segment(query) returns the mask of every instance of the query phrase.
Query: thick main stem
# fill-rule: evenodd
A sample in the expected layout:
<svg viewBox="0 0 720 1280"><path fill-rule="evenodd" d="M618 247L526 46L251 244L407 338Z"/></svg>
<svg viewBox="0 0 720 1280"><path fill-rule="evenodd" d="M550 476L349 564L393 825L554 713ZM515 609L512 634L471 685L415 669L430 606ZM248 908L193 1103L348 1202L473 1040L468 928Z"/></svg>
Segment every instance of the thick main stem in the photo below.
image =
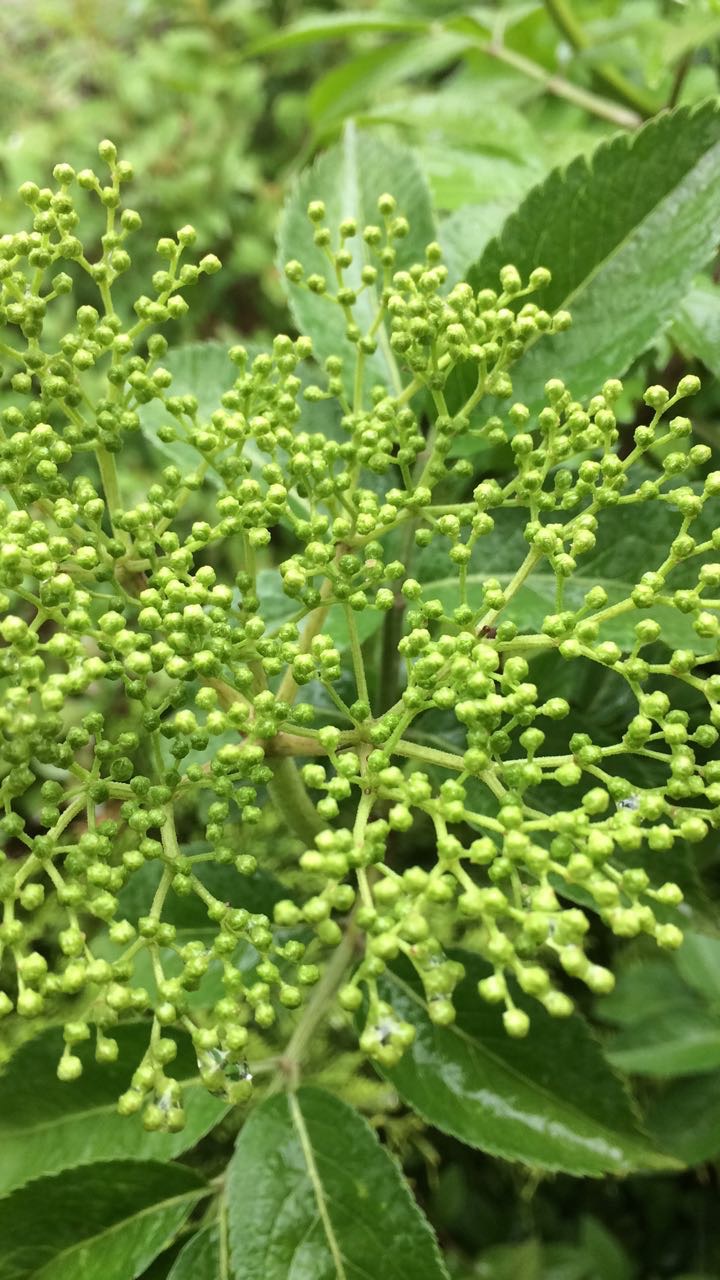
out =
<svg viewBox="0 0 720 1280"><path fill-rule="evenodd" d="M290 829L310 846L314 844L314 836L325 827L311 801L293 758L288 756L271 759L273 777L267 785L268 793L277 811L287 824Z"/></svg>

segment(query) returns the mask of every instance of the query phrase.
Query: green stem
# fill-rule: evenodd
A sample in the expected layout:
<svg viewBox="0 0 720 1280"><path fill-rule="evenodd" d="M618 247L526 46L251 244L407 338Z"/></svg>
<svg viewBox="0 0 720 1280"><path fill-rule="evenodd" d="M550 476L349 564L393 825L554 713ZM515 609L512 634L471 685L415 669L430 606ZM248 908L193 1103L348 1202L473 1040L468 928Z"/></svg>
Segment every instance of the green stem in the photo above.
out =
<svg viewBox="0 0 720 1280"><path fill-rule="evenodd" d="M430 764L434 764L461 772L465 770L464 756L400 739L395 745L393 749L396 753L410 759L415 759Z"/></svg>
<svg viewBox="0 0 720 1280"><path fill-rule="evenodd" d="M364 662L358 630L354 614L350 605L345 604L344 609L350 641L350 646L357 692L359 699L369 704L368 689Z"/></svg>
<svg viewBox="0 0 720 1280"><path fill-rule="evenodd" d="M292 757L271 758L273 777L267 785L269 795L277 811L287 824L289 828L310 846L314 845L314 836L324 828L324 824L312 803Z"/></svg>
<svg viewBox="0 0 720 1280"><path fill-rule="evenodd" d="M326 603L333 594L334 588L331 579L326 579L321 592L323 602L309 614L300 640L299 653L304 654L309 652L312 641L316 635L320 632L329 611L330 604ZM292 670L289 666L277 691L277 700L292 703L299 687L292 674Z"/></svg>
<svg viewBox="0 0 720 1280"><path fill-rule="evenodd" d="M527 578L532 572L542 557L543 553L531 548L504 592L506 599L506 604L512 599ZM478 630L486 626L492 625L502 610L503 609L489 610L480 620L477 625Z"/></svg>
<svg viewBox="0 0 720 1280"><path fill-rule="evenodd" d="M397 594L391 610L386 614L382 630L381 653L381 665L379 689L379 713L382 714L396 702L399 692L399 677L400 655L398 646L403 632L403 621L405 609L405 603L403 597Z"/></svg>
<svg viewBox="0 0 720 1280"><path fill-rule="evenodd" d="M96 453L108 514L113 533L117 536L112 517L112 513L122 508L116 464L113 454L102 447L98 447ZM127 540L123 534L123 541Z"/></svg>
<svg viewBox="0 0 720 1280"><path fill-rule="evenodd" d="M571 102L589 113L626 129L635 130L642 122L642 116L602 97L583 89L559 76L551 73L531 60L499 43L477 39L476 46L486 55L504 63L542 85L545 91Z"/></svg>
<svg viewBox="0 0 720 1280"><path fill-rule="evenodd" d="M282 1056L280 1065L282 1076L294 1088L297 1084L301 1067L309 1044L317 1029L329 1010L336 992L339 987L356 951L358 935L354 923L350 919L343 937L333 954L302 1015ZM270 1087L271 1091L276 1091L281 1081L280 1073Z"/></svg>
<svg viewBox="0 0 720 1280"><path fill-rule="evenodd" d="M604 63L593 68L595 76L611 90L621 101L644 117L649 117L655 114L656 106L646 95L614 67ZM580 52L590 47L591 41L583 27L574 14L568 0L544 0L545 7L550 17L558 29L566 38L574 50Z"/></svg>
<svg viewBox="0 0 720 1280"><path fill-rule="evenodd" d="M219 1252L219 1280L229 1280L230 1274L228 1231L228 1216L226 1195L223 1188L220 1196L218 1220Z"/></svg>

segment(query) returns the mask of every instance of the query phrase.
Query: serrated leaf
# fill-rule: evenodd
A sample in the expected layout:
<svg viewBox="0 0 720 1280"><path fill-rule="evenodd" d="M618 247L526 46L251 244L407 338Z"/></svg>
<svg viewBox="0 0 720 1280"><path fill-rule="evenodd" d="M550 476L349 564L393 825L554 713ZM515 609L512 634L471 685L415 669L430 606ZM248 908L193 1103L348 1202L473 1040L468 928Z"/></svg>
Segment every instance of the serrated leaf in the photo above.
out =
<svg viewBox="0 0 720 1280"><path fill-rule="evenodd" d="M117 1112L117 1097L129 1086L130 1076L147 1048L149 1025L133 1024L117 1027L113 1033L122 1048L117 1063L97 1065L90 1045L78 1045L75 1051L85 1064L82 1079L74 1084L60 1083L55 1072L63 1047L62 1033L54 1029L21 1046L0 1078L0 1196L32 1180L102 1159L169 1160L195 1145L222 1117L228 1106L212 1096L199 1083L187 1087L183 1094L188 1123L182 1132L174 1134L147 1133L140 1116L122 1117ZM178 1036L179 1053L169 1072L179 1080L197 1077L197 1062L188 1037Z"/></svg>
<svg viewBox="0 0 720 1280"><path fill-rule="evenodd" d="M477 993L477 981L490 970L471 954L459 953L467 972L454 997L458 1017L453 1027L436 1027L430 1020L416 983L390 973L381 985L397 1016L416 1026L416 1039L396 1068L383 1072L406 1102L428 1122L468 1144L486 1152L542 1168L592 1176L662 1166L663 1160L639 1131L628 1096L581 1018L551 1019L536 1002L517 1000L531 1015L531 1031L525 1040L513 1040L505 1033L498 1008L488 1006Z"/></svg>
<svg viewBox="0 0 720 1280"><path fill-rule="evenodd" d="M378 223L377 199L390 189L397 201L398 211L410 221L410 235L397 242L397 270L424 260L425 245L434 238L435 231L426 184L411 149L389 144L348 124L339 143L320 156L313 166L302 174L285 203L278 235L280 267L293 258L302 262L306 276L312 273L328 276L330 268L323 251L314 244L314 232L306 211L310 200L322 200L326 207L326 221L336 236L339 223L350 216L356 220L360 234L346 242L355 259L344 275L350 287L359 287L362 266L373 261L362 239L362 227ZM349 393L353 385L357 349L345 337L345 319L340 307L298 285L288 285L291 309L299 329L312 338L316 355L323 359L336 354L344 358L343 378ZM366 359L364 382L366 389L379 382L398 392L403 383L383 324L376 333L378 350ZM363 291L354 310L360 329L368 331L378 310L378 295L374 286ZM334 281L329 280L329 293L334 292Z"/></svg>
<svg viewBox="0 0 720 1280"><path fill-rule="evenodd" d="M200 1229L184 1246L178 1255L168 1275L167 1280L217 1280L220 1273L220 1260L219 1227L214 1223Z"/></svg>
<svg viewBox="0 0 720 1280"><path fill-rule="evenodd" d="M231 1259L235 1280L287 1280L291 1275L299 1280L366 1280L369 1276L397 1280L448 1280L435 1239L399 1170L366 1123L355 1111L326 1091L303 1087L295 1095L269 1098L252 1113L241 1131L228 1172L227 1193Z"/></svg>
<svg viewBox="0 0 720 1280"><path fill-rule="evenodd" d="M713 253L717 239L717 209L720 196L720 114L715 99L694 110L680 108L654 119L634 136L619 135L600 145L590 159L580 157L533 189L470 274L474 284L493 285L503 264L513 261L524 277L537 265L546 265L553 273L553 281L535 300L548 308L568 307L573 315L573 328L567 333L543 339L528 351L514 377L514 397L535 409L542 403L545 380L562 376L578 399L594 393L606 378L621 375L669 320L689 289L691 281Z"/></svg>
<svg viewBox="0 0 720 1280"><path fill-rule="evenodd" d="M79 1280L134 1280L171 1241L205 1190L205 1184L194 1171L179 1165L142 1161L119 1161L98 1163L34 1181L0 1201L0 1280Z"/></svg>

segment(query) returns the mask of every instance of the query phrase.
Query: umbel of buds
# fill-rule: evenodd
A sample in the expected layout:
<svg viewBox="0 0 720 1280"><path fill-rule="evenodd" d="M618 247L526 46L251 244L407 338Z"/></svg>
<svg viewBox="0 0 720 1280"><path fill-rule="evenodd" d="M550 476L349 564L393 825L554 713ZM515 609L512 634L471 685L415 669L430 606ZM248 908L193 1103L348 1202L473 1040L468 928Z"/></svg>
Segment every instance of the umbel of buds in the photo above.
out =
<svg viewBox="0 0 720 1280"><path fill-rule="evenodd" d="M713 674L720 631L720 531L714 526L720 480L675 404L699 389L696 377L646 391L649 419L619 451L617 379L581 404L559 378L547 382L540 412L513 401L512 368L531 344L571 323L537 303L550 278L540 265L525 281L511 265L481 289L449 283L438 244L428 244L423 262L398 270L397 251L409 228L389 194L378 199L378 225L328 227L320 200L307 210L326 271L287 262L289 287L308 290L341 319L339 352L315 363L310 338L279 336L260 356L232 347L233 374L209 411L192 392L174 393L164 330L188 310L187 290L221 266L212 254L193 261L191 226L157 243L158 269L128 315L117 311L112 286L128 271L140 217L121 198L130 170L107 141L99 148L108 176L56 166L53 187L23 186L30 227L0 237L0 362L8 391L0 416L0 878L1 1016L65 1022L61 1080L82 1074L81 1045L92 1037L100 1063L118 1057L117 1025L145 1018L148 1050L129 1070L120 1112L142 1112L147 1128L175 1130L184 1124L181 1088L171 1071L181 1033L191 1036L203 1082L231 1102L245 1102L263 1065L295 1073L322 1016L335 1005L359 1021L361 1050L384 1067L395 1065L416 1032L393 1008L384 974L395 962L412 966L433 1023L451 1024L464 946L487 962L476 998L499 1005L510 1037L529 1032L528 996L556 1018L571 1015L578 981L597 994L611 990L614 975L593 957L592 917L622 939L648 934L661 947L678 947L679 886L658 879L652 859L678 842L701 842L720 819L720 765L711 755L720 731L720 676ZM646 570L611 597L582 563L633 507L664 510L665 545L648 544ZM609 674L625 692L626 724L617 742L572 719L570 702L544 683L548 658ZM517 563L502 577L486 572L487 550L511 516L520 535ZM457 445L468 438L506 450L506 470L479 476ZM99 199L108 217L100 246L84 245L80 230L82 200ZM528 583L553 583L538 624L525 625L515 607ZM167 455L147 486L137 482L143 430ZM397 385L367 385L368 362L381 344L397 370ZM656 610L676 621L684 643L668 646ZM430 552L436 589L423 583Z"/></svg>

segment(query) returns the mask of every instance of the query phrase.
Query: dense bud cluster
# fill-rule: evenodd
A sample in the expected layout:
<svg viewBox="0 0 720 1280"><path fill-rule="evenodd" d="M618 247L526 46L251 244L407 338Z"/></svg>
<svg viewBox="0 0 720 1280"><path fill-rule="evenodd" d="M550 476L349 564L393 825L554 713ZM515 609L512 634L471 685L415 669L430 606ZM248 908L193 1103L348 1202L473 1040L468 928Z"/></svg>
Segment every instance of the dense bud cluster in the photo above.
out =
<svg viewBox="0 0 720 1280"><path fill-rule="evenodd" d="M709 756L720 732L720 676L704 674L719 653L720 534L713 521L720 480L675 404L698 389L697 378L647 390L648 420L622 450L615 410L622 384L611 380L586 404L553 379L539 413L512 401L512 367L531 343L571 323L530 300L550 279L540 267L525 282L507 265L496 288L448 287L438 245L429 244L423 264L396 270L396 246L409 230L389 195L378 201L379 226L328 228L321 201L308 209L328 275L288 262L287 279L340 311L356 367L339 355L313 365L310 339L279 336L263 355L232 347L235 377L208 415L193 394L174 395L163 328L186 311L185 289L220 267L214 256L186 262L193 228L158 242L159 268L129 318L116 313L111 286L130 266L128 243L140 220L120 199L130 169L101 143L109 179L57 165L54 188L23 187L32 229L0 238L0 359L8 390L0 416L0 581L1 1015L66 1020L61 1079L81 1074L75 1046L95 1033L98 1060L113 1061L117 1022L147 1014L150 1044L119 1103L124 1115L142 1109L147 1127L176 1129L184 1122L179 1086L166 1071L176 1052L174 1029L191 1034L205 1084L235 1102L248 1096L257 1045L279 1057L307 1039L331 996L361 1019L360 1048L383 1066L393 1066L415 1033L387 1003L382 974L400 956L415 966L434 1023L453 1022L453 991L465 972L453 949L461 942L489 963L477 997L503 1006L507 1033L523 1037L530 1026L517 989L560 1018L573 1012L567 977L603 994L614 982L588 945L592 912L621 938L646 934L668 949L682 942L673 914L682 892L653 874L652 854L702 840L720 819L720 765ZM648 546L647 570L615 598L587 579L582 564L623 508L667 506L668 546ZM543 656L609 671L628 695L627 723L621 742L566 726L570 702L542 684ZM194 453L195 466L164 465L141 495L131 475L150 404L162 412L156 440ZM521 514L522 551L511 575L484 573L485 546L507 512ZM78 237L77 186L107 208L107 229L93 261ZM480 478L453 446L468 434L508 451L509 470ZM513 621L513 608L533 574L554 585L537 629ZM400 388L366 387L366 362L383 338L399 367ZM451 587L438 595L422 583L429 546ZM683 622L684 644L666 646L656 608ZM257 880L271 868L286 882L259 911ZM175 923L191 900L205 921L196 935ZM214 892L208 869L227 868L233 900ZM280 855L272 807L293 837ZM425 726L439 720L450 726L441 746ZM335 409L335 430L328 434L316 406ZM90 281L98 304L70 302ZM368 326L357 304L363 293L373 302ZM283 613L269 610L268 576Z"/></svg>

